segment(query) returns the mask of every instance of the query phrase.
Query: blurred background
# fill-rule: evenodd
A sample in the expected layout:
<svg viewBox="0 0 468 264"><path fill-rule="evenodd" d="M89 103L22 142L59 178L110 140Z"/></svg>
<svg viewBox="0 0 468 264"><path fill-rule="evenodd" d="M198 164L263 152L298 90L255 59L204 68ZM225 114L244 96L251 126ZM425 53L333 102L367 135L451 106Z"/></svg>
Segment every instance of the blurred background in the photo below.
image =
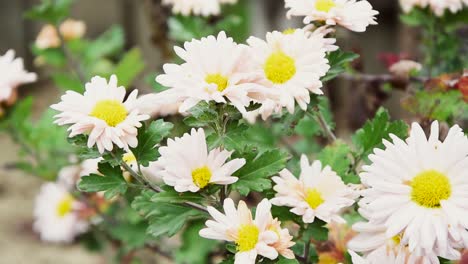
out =
<svg viewBox="0 0 468 264"><path fill-rule="evenodd" d="M8 169L10 163L15 161L17 149L3 134L0 138L0 215L0 247L1 263L77 263L103 263L102 259L78 246L55 246L42 244L38 238L31 230L34 197L39 189L40 179L25 176L20 172ZM87 26L87 37L93 38L99 35L113 25L120 25L125 31L125 49L137 46L141 49L147 67L143 76L160 71L165 55L172 45L161 42L167 32L166 19L170 11L160 5L161 0L78 0L74 6L71 17L85 22ZM399 12L398 1L369 0L380 13L378 17L379 26L372 26L364 33L338 32L339 45L345 50L366 54L357 63L362 72L375 74L386 73L385 64L378 59L384 53L400 53L417 54L419 33L403 26L399 21ZM24 58L26 67L29 71L40 72L35 63L30 48L43 25L24 19L23 12L39 1L32 0L0 0L0 54L4 54L9 49L14 49L19 56ZM338 134L346 135L347 131L360 126L373 111L372 107L365 105L368 87L344 79L333 82L327 87L336 116ZM246 0L250 6L250 18L251 34L263 38L267 31L298 27L302 25L300 20L286 20L283 0ZM40 74L40 81L32 85L21 87L20 96L33 95L38 98L35 102L35 112L39 113L57 100L61 91L53 87L53 83L47 79L47 74ZM394 118L402 117L400 103L401 95L393 93L386 104ZM145 81L138 81L136 85L138 89L149 92L151 88Z"/></svg>

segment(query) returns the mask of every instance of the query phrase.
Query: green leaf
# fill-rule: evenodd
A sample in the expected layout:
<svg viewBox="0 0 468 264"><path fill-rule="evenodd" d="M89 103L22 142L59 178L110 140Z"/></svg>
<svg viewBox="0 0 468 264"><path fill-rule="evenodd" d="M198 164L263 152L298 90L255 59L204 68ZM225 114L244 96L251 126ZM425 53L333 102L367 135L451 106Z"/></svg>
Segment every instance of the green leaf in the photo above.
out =
<svg viewBox="0 0 468 264"><path fill-rule="evenodd" d="M73 0L42 0L41 4L35 6L26 12L25 13L25 17L31 19L35 20L44 21L53 24L58 24L60 21L69 16L71 4L73 3Z"/></svg>
<svg viewBox="0 0 468 264"><path fill-rule="evenodd" d="M326 75L320 79L324 82L328 81L335 78L337 76L346 70L347 65L351 62L359 57L359 55L351 52L345 52L341 50L337 50L328 54L328 57L330 68Z"/></svg>
<svg viewBox="0 0 468 264"><path fill-rule="evenodd" d="M350 151L351 151L348 145L338 139L337 141L323 149L318 156L317 159L322 162L323 166L328 165L340 176L345 183L359 183L359 177L356 175L348 173L351 166L351 160L349 159Z"/></svg>
<svg viewBox="0 0 468 264"><path fill-rule="evenodd" d="M151 197L151 201L156 203L160 202L169 203L179 203L190 202L201 203L204 199L205 198L197 193L185 192L187 193L181 193L177 192L171 188L172 189L168 189L165 191L160 193L156 193Z"/></svg>
<svg viewBox="0 0 468 264"><path fill-rule="evenodd" d="M115 73L118 78L119 85L126 87L128 87L135 79L145 68L145 64L142 58L141 50L138 48L133 48L125 54L118 64L114 70Z"/></svg>
<svg viewBox="0 0 468 264"><path fill-rule="evenodd" d="M237 156L242 157L246 159L246 164L234 174L240 179L232 185L234 189L238 190L241 195L246 196L252 191L260 192L267 189L271 188L271 182L269 178L277 173L286 166L286 163L288 159L288 155L286 152L279 150L269 150L259 155L253 151L241 153L243 154L237 153Z"/></svg>
<svg viewBox="0 0 468 264"><path fill-rule="evenodd" d="M123 29L119 26L113 26L92 42L89 45L85 51L85 57L88 63L94 63L97 59L113 55L119 52L123 49L124 43L124 33Z"/></svg>
<svg viewBox="0 0 468 264"><path fill-rule="evenodd" d="M147 232L146 234L147 224L144 222L140 222L135 224L131 224L126 222L117 225L113 225L112 227L108 229L109 234L115 239L122 241L126 251L140 248L144 246L148 237Z"/></svg>
<svg viewBox="0 0 468 264"><path fill-rule="evenodd" d="M67 63L65 55L60 48L56 48L40 49L34 45L31 48L32 53L37 57L44 61L47 64L57 67L65 67L66 63Z"/></svg>
<svg viewBox="0 0 468 264"><path fill-rule="evenodd" d="M82 84L80 80L74 76L64 73L56 73L52 75L52 78L55 84L60 88L65 91L71 90L73 91L80 92L80 93L84 91L84 84Z"/></svg>
<svg viewBox="0 0 468 264"><path fill-rule="evenodd" d="M127 184L124 178L123 178L121 169L117 166L118 167L113 167L107 163L99 163L98 170L102 175L91 174L90 176L86 176L82 177L77 187L82 191L87 192L96 192L105 191L104 195L106 199L110 199L115 196L119 194L124 194L127 189Z"/></svg>
<svg viewBox="0 0 468 264"><path fill-rule="evenodd" d="M170 38L176 41L182 42L189 41L210 35L214 33L212 27L209 26L205 18L197 16L187 16L177 15L175 16L171 16L168 21L169 32Z"/></svg>
<svg viewBox="0 0 468 264"><path fill-rule="evenodd" d="M288 259L282 256L280 256L278 262L277 260L277 264L299 264L298 260L296 259Z"/></svg>
<svg viewBox="0 0 468 264"><path fill-rule="evenodd" d="M206 102L202 101L195 106L190 109L189 112L191 115L185 118L184 121L185 124L191 127L203 127L207 126L211 124L216 124L217 121L219 117L217 112L213 109L215 107L214 104L210 104Z"/></svg>
<svg viewBox="0 0 468 264"><path fill-rule="evenodd" d="M356 133L352 138L352 140L362 157L363 156L367 156L374 148L379 148L383 147L383 139L390 139L390 134L393 134L400 138L406 138L408 133L408 125L404 122L400 120L398 121L390 121L390 117L388 111L382 108L377 111L375 117L371 120L367 121L363 128L359 129Z"/></svg>
<svg viewBox="0 0 468 264"><path fill-rule="evenodd" d="M214 240L206 239L200 237L199 232L201 229L205 227L204 221L197 221L190 223L184 232L181 237L182 241L182 245L179 249L176 254L176 262L182 264L201 264L210 263L209 258L209 254L215 249L218 244L218 242Z"/></svg>
<svg viewBox="0 0 468 264"><path fill-rule="evenodd" d="M328 229L325 222L321 220L317 219L312 223L307 225L307 227L304 231L304 240L306 241L311 238L317 241L327 241L328 239Z"/></svg>
<svg viewBox="0 0 468 264"><path fill-rule="evenodd" d="M160 120L154 121L147 127L144 125L139 129L137 137L138 141L138 147L130 149L134 155L139 163L144 166L148 166L150 161L155 161L159 156L158 150L156 149L156 145L160 143L162 139L163 139L169 135L173 127L173 123L165 122L161 119Z"/></svg>

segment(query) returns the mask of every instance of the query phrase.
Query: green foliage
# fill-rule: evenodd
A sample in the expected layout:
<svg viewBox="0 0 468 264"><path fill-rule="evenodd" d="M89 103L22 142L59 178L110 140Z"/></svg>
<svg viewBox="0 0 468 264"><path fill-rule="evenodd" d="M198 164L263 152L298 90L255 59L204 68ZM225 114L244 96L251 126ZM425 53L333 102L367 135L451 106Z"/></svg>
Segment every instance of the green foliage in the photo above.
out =
<svg viewBox="0 0 468 264"><path fill-rule="evenodd" d="M317 219L315 219L313 223L307 225L305 229L303 231L303 239L304 241L308 241L309 239L313 239L317 241L327 241L328 239L328 229L325 222L321 220Z"/></svg>
<svg viewBox="0 0 468 264"><path fill-rule="evenodd" d="M351 52L347 52L340 50L338 50L333 52L329 53L327 57L329 61L330 69L324 77L322 77L322 81L325 82L335 78L337 76L342 73L346 71L348 64L359 57L359 55Z"/></svg>
<svg viewBox="0 0 468 264"><path fill-rule="evenodd" d="M408 125L404 122L400 120L398 121L390 121L390 117L388 111L382 108L377 111L375 117L371 120L367 121L363 128L359 129L353 137L352 139L359 152L361 156L366 156L375 148L379 148L383 147L383 139L390 139L389 135L393 134L403 139L407 137L408 131Z"/></svg>
<svg viewBox="0 0 468 264"><path fill-rule="evenodd" d="M96 192L105 191L104 196L106 199L110 199L119 194L124 194L127 190L127 183L123 177L121 169L117 166L113 167L108 163L99 163L98 171L103 175L91 174L92 175L82 177L77 187L82 191L87 192Z"/></svg>
<svg viewBox="0 0 468 264"><path fill-rule="evenodd" d="M173 127L173 123L165 122L161 119L160 120L154 121L147 127L144 125L140 128L137 137L139 143L137 147L131 149L132 152L141 165L148 166L149 162L154 161L159 157L158 151L155 146L160 143L163 139L169 135Z"/></svg>
<svg viewBox="0 0 468 264"><path fill-rule="evenodd" d="M338 139L337 141L323 149L319 154L317 158L321 161L323 166L328 165L340 176L345 183L359 183L359 177L351 172L350 171L352 165L352 161L350 159L350 153L351 151L348 145Z"/></svg>
<svg viewBox="0 0 468 264"><path fill-rule="evenodd" d="M404 107L411 112L430 119L435 120L444 121L452 124L454 120L461 119L468 119L468 104L463 100L462 95L458 90L454 90L452 91L442 91L438 92L422 91L417 92L413 97L404 104Z"/></svg>
<svg viewBox="0 0 468 264"><path fill-rule="evenodd" d="M141 50L137 48L133 48L125 54L120 61L115 67L114 72L118 78L118 82L120 86L128 87L139 74L143 71L145 67L145 63L143 61L142 57Z"/></svg>
<svg viewBox="0 0 468 264"><path fill-rule="evenodd" d="M93 41L89 43L85 50L84 59L89 63L101 58L105 57L112 56L122 51L124 44L124 33L123 29L119 26L113 26Z"/></svg>
<svg viewBox="0 0 468 264"><path fill-rule="evenodd" d="M174 203L156 202L151 201L155 193L150 191L145 191L136 197L132 203L132 207L142 215L149 221L149 226L147 230L147 233L155 237L166 235L170 237L174 235L181 230L188 221L192 219L197 219L201 217L207 217L204 213L186 206Z"/></svg>
<svg viewBox="0 0 468 264"><path fill-rule="evenodd" d="M202 203L204 199L204 197L197 193L186 192L184 193L180 193L176 191L171 187L170 187L163 189L166 191L159 193L154 193L151 198L150 200L153 202L158 203L183 203L187 202Z"/></svg>
<svg viewBox="0 0 468 264"><path fill-rule="evenodd" d="M31 48L32 53L37 57L41 59L38 60L43 60L44 63L57 67L65 67L66 63L66 58L64 54L61 50L62 49L56 48L40 49L36 46L34 44Z"/></svg>
<svg viewBox="0 0 468 264"><path fill-rule="evenodd" d="M277 173L284 168L288 159L288 154L283 151L276 149L278 150L272 150L259 154L253 151L250 151L242 153L234 153L239 157L245 158L247 163L234 174L240 179L232 185L234 189L238 190L240 194L246 196L252 191L261 192L272 187L271 182L269 178Z"/></svg>
<svg viewBox="0 0 468 264"><path fill-rule="evenodd" d="M190 115L183 120L185 124L191 127L198 127L215 126L219 120L219 116L217 112L213 109L216 105L213 103L208 103L203 101L192 107L189 111Z"/></svg>
<svg viewBox="0 0 468 264"><path fill-rule="evenodd" d="M55 84L56 85L60 88L65 91L72 90L70 91L82 92L84 89L84 84L77 78L76 77L69 74L63 73L56 73L52 75L52 78Z"/></svg>
<svg viewBox="0 0 468 264"><path fill-rule="evenodd" d="M209 254L215 249L218 244L218 242L214 240L205 239L200 237L199 232L204 226L205 228L204 221L192 221L187 227L183 233L181 238L182 240L182 245L179 249L176 254L176 262L182 264L201 264L210 263L209 258Z"/></svg>
<svg viewBox="0 0 468 264"><path fill-rule="evenodd" d="M30 19L37 20L50 23L51 24L57 24L68 16L70 12L70 7L74 0L42 0L41 4L35 6L29 10L25 13L25 17Z"/></svg>

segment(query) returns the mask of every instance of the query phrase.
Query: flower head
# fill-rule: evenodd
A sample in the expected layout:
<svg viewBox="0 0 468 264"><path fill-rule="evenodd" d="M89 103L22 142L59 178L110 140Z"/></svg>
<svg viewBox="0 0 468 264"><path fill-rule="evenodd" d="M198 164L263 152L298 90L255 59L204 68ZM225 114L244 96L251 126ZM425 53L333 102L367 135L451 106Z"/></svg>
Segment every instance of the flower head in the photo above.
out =
<svg viewBox="0 0 468 264"><path fill-rule="evenodd" d="M175 14L181 14L185 16L194 15L208 16L213 15L219 15L221 10L221 4L233 4L237 2L237 0L163 0L163 4L172 6L172 12Z"/></svg>
<svg viewBox="0 0 468 264"><path fill-rule="evenodd" d="M368 1L362 0L359 1L355 0L285 0L285 6L290 9L287 14L288 17L295 16L305 16L304 23L308 24L315 21L322 21L329 25L335 25L337 24L356 32L363 32L366 30L367 26L377 24L374 17L380 13L374 10Z"/></svg>
<svg viewBox="0 0 468 264"><path fill-rule="evenodd" d="M84 232L88 229L88 224L86 220L80 218L79 211L84 208L84 205L80 202L74 199L64 186L54 183L47 183L42 186L39 194L36 199L34 211L35 220L34 225L34 230L40 234L42 240L50 242L64 242L68 243L73 241L76 236Z"/></svg>
<svg viewBox="0 0 468 264"><path fill-rule="evenodd" d="M165 74L159 75L156 79L156 81L170 88L162 93L149 95L142 97L142 105L148 109L157 107L163 104L182 102L179 109L182 114L201 101L214 101L218 103L229 103L235 106L241 113L246 114L246 108L252 101L250 94L258 93L263 90L266 91L262 86L254 83L255 78L250 75L253 66L249 62L249 49L244 45L240 45L234 42L232 38L228 38L224 32L220 32L217 37L211 36L197 40L193 40L184 44L184 48L176 47L175 50L178 56L183 59L184 63L180 65L172 64L168 64L164 65Z"/></svg>
<svg viewBox="0 0 468 264"><path fill-rule="evenodd" d="M266 41L253 37L249 38L247 41L252 50L251 55L255 64L253 76L262 77L261 84L269 89L271 94L253 101L262 104L258 112L265 119L274 112L279 112L284 106L292 113L295 107L295 100L304 111L310 101L310 96L309 92L316 94L323 94L321 89L322 85L320 78L326 74L330 67L326 58L326 44L323 37L318 35L312 36L301 29L297 29L291 32L282 33L278 31L267 33Z"/></svg>
<svg viewBox="0 0 468 264"><path fill-rule="evenodd" d="M233 152L219 149L219 148L208 151L203 129L192 129L190 134L186 133L182 137L173 139L168 139L167 146L159 147L160 158L155 162L153 166L157 171L152 173L160 176L167 185L174 186L175 190L179 192L196 192L206 187L210 184L216 184L227 185L235 182L239 179L231 175L245 164L245 159L236 159L226 162Z"/></svg>
<svg viewBox="0 0 468 264"><path fill-rule="evenodd" d="M295 243L290 242L291 239L287 230L280 230L279 225L280 223L273 219L271 215L271 205L266 198L256 208L255 220L244 201L240 201L237 210L232 199L228 198L224 200L224 214L212 207L208 207L208 210L213 219L206 222L207 228L202 229L199 234L203 237L210 239L222 240L236 243L237 251L235 258L235 264L245 264L254 263L258 254L271 260L278 258L278 252L287 257L294 257L288 248Z"/></svg>
<svg viewBox="0 0 468 264"><path fill-rule="evenodd" d="M304 223L312 223L316 217L328 223L332 221L341 222L345 221L339 216L339 212L344 208L353 204L355 195L353 191L343 183L341 179L328 165L322 169L321 161L314 161L310 166L307 158L304 154L301 158L301 173L299 179L294 176L289 170L285 169L280 172L280 176L276 176L272 178L275 183L274 189L276 192L275 198L271 199L272 203L279 206L285 206L292 207L291 212L296 214L302 216Z"/></svg>
<svg viewBox="0 0 468 264"><path fill-rule="evenodd" d="M27 72L24 68L23 61L20 57L15 59L15 53L13 50L9 50L2 56L0 56L0 70L2 74L0 74L0 102L7 101L14 94L15 90L19 85L36 81L37 77L36 73L31 73Z"/></svg>
<svg viewBox="0 0 468 264"><path fill-rule="evenodd" d="M69 91L63 96L60 103L52 105L51 108L61 112L55 116L56 120L55 123L62 125L66 125L71 124L69 137L71 137L81 134L89 134L88 141L88 147L93 147L95 144L101 154L106 150L112 151L114 144L121 148L126 149L137 146L137 128L142 126L141 122L149 118L149 116L140 114L137 102L137 90L133 91L124 102L126 92L125 87L117 87L117 79L114 74L108 82L103 78L97 76L92 78L90 83L86 83L86 90L83 95L73 91Z"/></svg>
<svg viewBox="0 0 468 264"><path fill-rule="evenodd" d="M456 13L464 8L464 4L466 5L468 2L463 0L442 0L444 1L438 0L400 0L400 4L402 8L405 13L409 13L411 11L415 8L424 8L429 7L433 13L439 16L443 16L447 10L452 13Z"/></svg>
<svg viewBox="0 0 468 264"><path fill-rule="evenodd" d="M60 25L59 30L65 40L69 40L78 39L84 36L84 35L86 31L86 25L83 21L72 19L67 19Z"/></svg>
<svg viewBox="0 0 468 264"><path fill-rule="evenodd" d="M391 134L394 143L384 140L385 150L377 149L369 157L372 163L368 166L363 167L364 172L360 175L363 183L369 188L362 191L363 197L360 202L361 209L372 223L381 223L386 229L386 237L393 237L399 234L404 233L401 239L403 244L408 244L409 251L422 255L432 252L436 249L441 250L439 254L445 256L453 255L451 248L466 247L468 240L468 210L466 206L468 182L468 140L460 127L454 126L450 129L444 141L439 140L439 127L438 122L433 122L429 139L418 124L414 123L411 130L410 135L406 142Z"/></svg>

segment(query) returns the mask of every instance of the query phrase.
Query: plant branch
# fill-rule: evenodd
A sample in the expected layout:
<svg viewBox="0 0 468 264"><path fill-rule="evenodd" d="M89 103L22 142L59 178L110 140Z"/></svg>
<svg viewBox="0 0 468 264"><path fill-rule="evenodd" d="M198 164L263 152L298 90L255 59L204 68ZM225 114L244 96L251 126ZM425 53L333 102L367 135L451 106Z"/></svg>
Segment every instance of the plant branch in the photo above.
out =
<svg viewBox="0 0 468 264"><path fill-rule="evenodd" d="M75 58L68 48L65 43L66 43L64 38L60 31L59 26L60 25L55 25L55 29L60 40L60 47L63 52L64 53L67 60L67 63L70 70L75 73L82 83L85 84L87 80L83 70L82 69L79 63Z"/></svg>
<svg viewBox="0 0 468 264"><path fill-rule="evenodd" d="M311 240L309 239L306 243L305 245L304 254L302 261L304 264L308 264L309 262L309 258L310 248Z"/></svg>
<svg viewBox="0 0 468 264"><path fill-rule="evenodd" d="M336 136L326 122L326 121L322 113L318 107L315 107L316 117L318 122L322 129L325 133L330 142L333 142L337 140L337 138Z"/></svg>

